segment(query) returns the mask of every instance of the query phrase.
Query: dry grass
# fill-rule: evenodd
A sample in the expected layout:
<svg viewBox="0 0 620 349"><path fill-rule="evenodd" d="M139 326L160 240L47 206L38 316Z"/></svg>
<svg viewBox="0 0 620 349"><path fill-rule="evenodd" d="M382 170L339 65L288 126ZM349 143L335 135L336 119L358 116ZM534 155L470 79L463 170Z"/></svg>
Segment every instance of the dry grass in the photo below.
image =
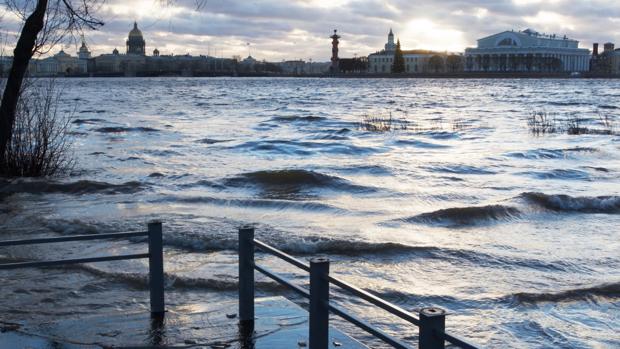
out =
<svg viewBox="0 0 620 349"><path fill-rule="evenodd" d="M537 136L552 134L556 134L583 135L587 134L604 135L615 135L615 126L616 122L613 116L606 114L599 114L599 120L598 125L593 125L592 123L588 123L588 119L581 117L578 113L556 114L550 114L544 111L532 111L527 120L528 127L531 133Z"/></svg>
<svg viewBox="0 0 620 349"><path fill-rule="evenodd" d="M361 130L372 132L388 132L400 130L407 130L410 123L404 118L394 118L390 110L388 116L378 115L364 115L361 120L358 127Z"/></svg>
<svg viewBox="0 0 620 349"><path fill-rule="evenodd" d="M371 132L382 132L409 131L417 133L434 132L443 132L448 131L458 132L473 128L466 120L458 119L448 122L440 118L418 121L411 121L406 114L397 117L390 111L385 114L367 114L363 115L358 126L358 129Z"/></svg>

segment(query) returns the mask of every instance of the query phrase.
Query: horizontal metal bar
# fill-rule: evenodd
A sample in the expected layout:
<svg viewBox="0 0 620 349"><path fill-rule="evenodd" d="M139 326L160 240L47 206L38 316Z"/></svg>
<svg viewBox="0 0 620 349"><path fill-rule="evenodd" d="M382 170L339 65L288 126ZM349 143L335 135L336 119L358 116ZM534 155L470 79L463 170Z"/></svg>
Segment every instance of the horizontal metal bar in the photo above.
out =
<svg viewBox="0 0 620 349"><path fill-rule="evenodd" d="M148 232L125 232L123 233L92 234L90 235L79 235L58 237L48 238L40 238L21 240L14 240L0 241L0 247L22 245L54 243L72 241L97 240L106 239L127 238L131 237L144 236L148 235Z"/></svg>
<svg viewBox="0 0 620 349"><path fill-rule="evenodd" d="M309 292L302 288L293 284L289 281L279 276L275 273L265 268L258 265L254 265L254 268L261 273L270 278L283 285L288 287L295 292L304 297L309 299L310 297Z"/></svg>
<svg viewBox="0 0 620 349"><path fill-rule="evenodd" d="M481 349L481 347L473 345L458 337L451 335L447 333L437 333L438 336L443 337L443 339L463 349Z"/></svg>
<svg viewBox="0 0 620 349"><path fill-rule="evenodd" d="M399 340L394 338L383 332L375 328L371 325L360 319L348 313L341 308L330 303L329 305L330 310L335 314L350 322L363 330L380 339L386 343L394 347L400 349L408 349L412 348Z"/></svg>
<svg viewBox="0 0 620 349"><path fill-rule="evenodd" d="M409 322L419 327L419 319L415 317L412 313L401 308L370 293L348 283L344 281L335 278L331 276L328 276L330 282L377 306L384 310Z"/></svg>
<svg viewBox="0 0 620 349"><path fill-rule="evenodd" d="M288 254L264 243L258 240L254 239L253 241L256 247L260 248L259 249L276 256L293 265L305 271L309 272L310 268L308 265Z"/></svg>
<svg viewBox="0 0 620 349"><path fill-rule="evenodd" d="M75 259L59 260L47 261L27 262L0 264L0 270L7 269L27 268L32 267L43 267L63 265L74 264L88 263L97 262L112 261L123 260L136 259L149 258L149 253L143 254L137 254L114 256L110 256L98 257Z"/></svg>

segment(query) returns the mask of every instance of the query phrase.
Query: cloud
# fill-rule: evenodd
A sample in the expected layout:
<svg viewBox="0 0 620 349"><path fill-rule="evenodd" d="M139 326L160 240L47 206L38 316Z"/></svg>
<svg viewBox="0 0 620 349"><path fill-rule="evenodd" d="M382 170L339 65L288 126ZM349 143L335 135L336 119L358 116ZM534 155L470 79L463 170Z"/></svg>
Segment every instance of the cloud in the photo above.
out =
<svg viewBox="0 0 620 349"><path fill-rule="evenodd" d="M177 0L168 6L162 6L158 0L107 0L97 13L107 24L98 31L86 33L87 43L95 54L109 53L115 48L123 52L127 34L136 19L144 34L148 51L158 48L162 53L216 54L220 56L247 55L249 41L253 57L275 61L300 58L327 62L331 53L329 34L337 28L341 36L341 56L365 55L383 48L388 30L392 28L405 49L424 48L439 50L459 51L476 44L476 39L506 30L531 27L539 31L564 35L580 40L582 47L590 47L592 42L620 41L620 9L615 0L584 0L578 1L556 0L446 0L439 2L431 0L244 0L208 0L202 8L196 9L194 0ZM19 28L13 17L4 15L0 27L5 33L13 33ZM64 50L72 52L78 49L73 42ZM8 44L14 43L15 36L10 34Z"/></svg>

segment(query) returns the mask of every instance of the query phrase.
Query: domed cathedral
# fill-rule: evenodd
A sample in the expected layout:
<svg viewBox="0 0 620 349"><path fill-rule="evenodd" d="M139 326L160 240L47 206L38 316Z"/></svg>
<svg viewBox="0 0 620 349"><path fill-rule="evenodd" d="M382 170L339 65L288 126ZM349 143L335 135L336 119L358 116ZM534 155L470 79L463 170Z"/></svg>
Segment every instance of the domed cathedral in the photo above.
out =
<svg viewBox="0 0 620 349"><path fill-rule="evenodd" d="M128 39L126 42L127 51L125 52L128 54L142 55L143 57L145 54L145 41L143 37L142 33L138 28L137 22L134 22L134 28L129 32Z"/></svg>

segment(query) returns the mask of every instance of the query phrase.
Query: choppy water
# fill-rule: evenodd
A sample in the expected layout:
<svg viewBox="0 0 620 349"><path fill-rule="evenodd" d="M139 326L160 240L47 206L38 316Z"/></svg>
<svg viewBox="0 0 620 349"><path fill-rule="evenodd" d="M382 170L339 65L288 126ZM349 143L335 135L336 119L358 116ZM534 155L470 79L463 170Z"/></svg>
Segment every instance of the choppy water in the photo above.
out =
<svg viewBox="0 0 620 349"><path fill-rule="evenodd" d="M6 237L142 230L146 221L156 218L164 221L170 305L235 298L236 285L236 228L242 224L255 223L259 238L302 259L319 254L331 256L333 273L411 311L432 304L449 310L448 330L492 348L610 348L620 346L620 135L531 135L526 124L530 110L580 114L588 127L600 127L599 113L620 119L620 82L616 80L457 80L227 79L75 79L59 81L65 88L63 110L76 110L74 126L78 167L72 177L64 180L22 180L0 185L0 227ZM0 302L1 312L16 321L46 321L58 316L88 315L142 309L148 306L144 286L145 267L136 261L73 268L44 273L45 293L37 271L2 273L4 298ZM5 259L46 258L127 252L145 247L142 241L97 244L0 250ZM416 329L337 291L333 296L388 332L404 338L416 335ZM409 129L390 132L370 132L358 127L362 116L389 115L409 122ZM305 285L307 278L259 253L258 260ZM266 279L261 279L260 292L268 296L287 292ZM339 325L367 342L369 337L336 319Z"/></svg>

